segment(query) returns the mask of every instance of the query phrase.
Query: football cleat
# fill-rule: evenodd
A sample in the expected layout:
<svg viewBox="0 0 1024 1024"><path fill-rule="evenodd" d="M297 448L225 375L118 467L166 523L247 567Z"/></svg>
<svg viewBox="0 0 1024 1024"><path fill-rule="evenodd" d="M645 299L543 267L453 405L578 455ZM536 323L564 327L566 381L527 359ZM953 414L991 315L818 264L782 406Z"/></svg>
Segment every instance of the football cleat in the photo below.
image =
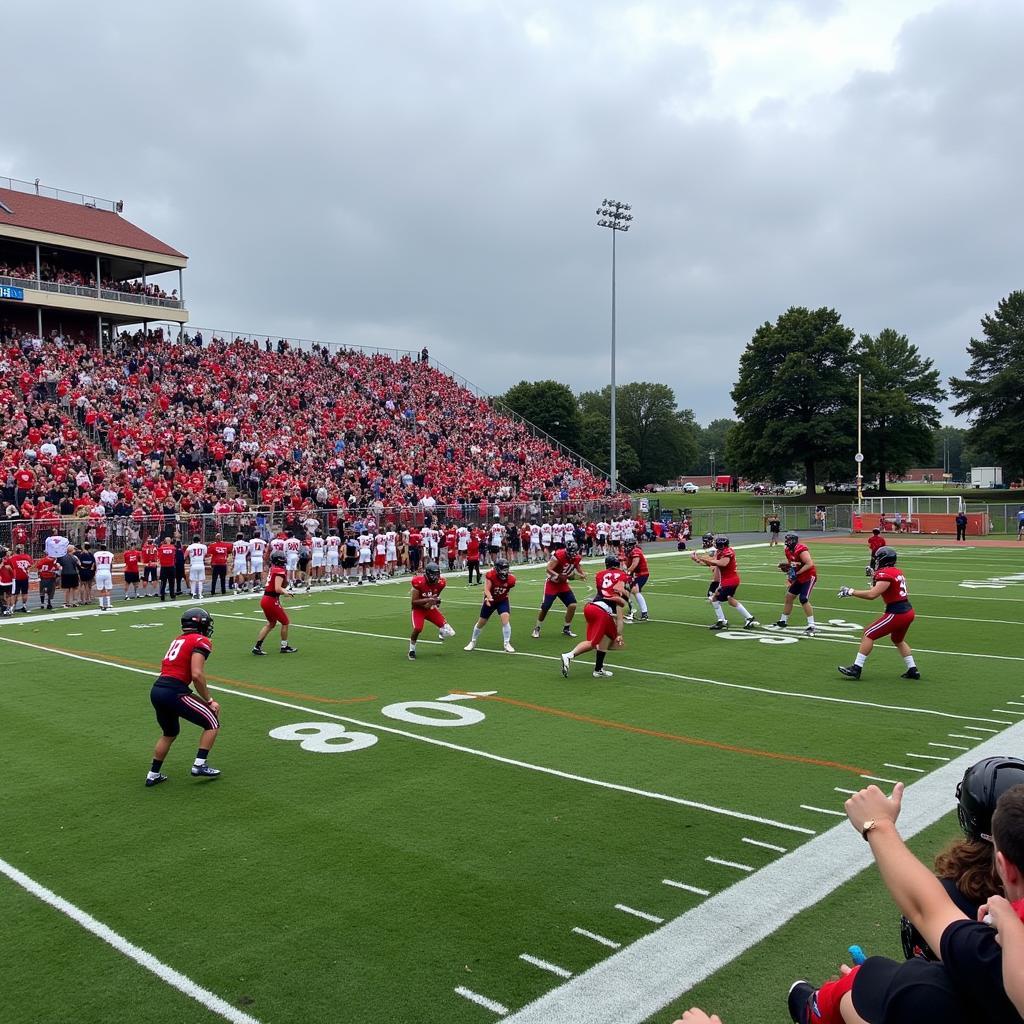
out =
<svg viewBox="0 0 1024 1024"><path fill-rule="evenodd" d="M560 655L561 667L561 673L564 679L569 677L569 668L571 661L571 657L567 654Z"/></svg>
<svg viewBox="0 0 1024 1024"><path fill-rule="evenodd" d="M503 649L506 653L513 654L515 653L515 649L510 642L504 642Z"/></svg>
<svg viewBox="0 0 1024 1024"><path fill-rule="evenodd" d="M464 649L465 651L469 652L474 650L476 645L476 641L471 639L465 646Z"/></svg>
<svg viewBox="0 0 1024 1024"><path fill-rule="evenodd" d="M788 1007L791 1018L794 1024L811 1024L812 1016L812 1000L816 991L812 985L806 981L800 979L791 986L788 996Z"/></svg>
<svg viewBox="0 0 1024 1024"><path fill-rule="evenodd" d="M148 776L145 781L145 786L150 787L155 786L163 782L167 781L167 777L161 773L158 773L156 777L151 779Z"/></svg>
<svg viewBox="0 0 1024 1024"><path fill-rule="evenodd" d="M535 626L531 632L531 636L536 639L541 637L541 631L539 626Z"/></svg>
<svg viewBox="0 0 1024 1024"><path fill-rule="evenodd" d="M787 620L780 619L773 624L775 628L786 628L788 624Z"/></svg>
<svg viewBox="0 0 1024 1024"><path fill-rule="evenodd" d="M862 671L861 666L855 664L847 666L839 666L838 671L845 676L855 679L860 679Z"/></svg>
<svg viewBox="0 0 1024 1024"><path fill-rule="evenodd" d="M562 634L567 637L572 638L576 638L577 634L572 630L570 625L565 625L562 630Z"/></svg>
<svg viewBox="0 0 1024 1024"><path fill-rule="evenodd" d="M715 623L709 626L709 630L714 631L723 630L727 628L727 623L723 621L716 621Z"/></svg>
<svg viewBox="0 0 1024 1024"><path fill-rule="evenodd" d="M286 645L280 648L280 654L286 654L297 653L297 649L290 645Z"/></svg>
<svg viewBox="0 0 1024 1024"><path fill-rule="evenodd" d="M439 639L442 641L448 638L456 636L456 632L453 627L446 623L439 631Z"/></svg>
<svg viewBox="0 0 1024 1024"><path fill-rule="evenodd" d="M218 777L222 772L206 764L201 765L192 765L191 772L192 776L213 778Z"/></svg>
<svg viewBox="0 0 1024 1024"><path fill-rule="evenodd" d="M595 678L609 678L613 676L612 671L602 668L602 669L593 671L592 676Z"/></svg>
<svg viewBox="0 0 1024 1024"><path fill-rule="evenodd" d="M624 617L623 622L632 624L636 621L633 614L628 614L630 615Z"/></svg>
<svg viewBox="0 0 1024 1024"><path fill-rule="evenodd" d="M263 647L254 646L251 651L252 654L256 656L264 656L268 653L261 648Z"/></svg>
<svg viewBox="0 0 1024 1024"><path fill-rule="evenodd" d="M409 660L416 660L417 655L415 650L410 649L407 656Z"/></svg>
<svg viewBox="0 0 1024 1024"><path fill-rule="evenodd" d="M804 629L803 634L805 636L812 637L816 635L816 628L813 626L808 626Z"/></svg>
<svg viewBox="0 0 1024 1024"><path fill-rule="evenodd" d="M745 620L743 628L746 630L750 630L754 628L760 624L755 617L751 616Z"/></svg>
<svg viewBox="0 0 1024 1024"><path fill-rule="evenodd" d="M646 612L642 612L641 615L640 621L644 622L649 621L649 614Z"/></svg>
<svg viewBox="0 0 1024 1024"><path fill-rule="evenodd" d="M901 678L908 679L917 680L921 679L921 674L916 666L909 668L905 673L901 674Z"/></svg>

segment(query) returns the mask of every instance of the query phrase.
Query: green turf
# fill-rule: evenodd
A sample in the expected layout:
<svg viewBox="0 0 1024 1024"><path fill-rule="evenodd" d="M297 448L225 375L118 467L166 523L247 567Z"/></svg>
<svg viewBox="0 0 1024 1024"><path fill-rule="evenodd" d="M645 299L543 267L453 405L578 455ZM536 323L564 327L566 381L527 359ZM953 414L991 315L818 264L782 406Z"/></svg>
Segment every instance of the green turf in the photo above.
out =
<svg viewBox="0 0 1024 1024"><path fill-rule="evenodd" d="M482 595L453 575L443 607L459 635L442 646L428 629L415 664L405 660L409 592L404 582L293 598L295 657L252 658L248 651L260 621L256 599L209 604L217 622L210 668L223 706L223 732L211 760L225 775L211 783L187 775L197 732L187 724L165 767L171 781L152 790L141 785L157 733L147 696L154 669L175 632L182 605L143 603L116 614L3 622L0 636L39 646L0 645L0 738L9 770L0 793L0 857L260 1021L493 1021L496 1015L453 994L459 984L515 1009L548 991L559 979L518 959L527 952L578 973L609 951L571 932L578 926L627 944L655 926L614 909L619 902L669 920L700 902L701 897L662 885L665 877L717 892L737 879L735 870L705 862L708 855L761 866L776 854L741 842L746 837L792 848L836 822L799 806L841 807L835 787L857 788L860 772L894 777L883 765L937 741L970 747L974 741L948 737L1018 718L991 710L1020 697L1020 617L1024 586L965 590L958 583L1022 571L1019 551L907 549L902 560L919 617L910 637L926 680L900 681L903 664L888 645L878 646L859 685L842 681L834 667L852 660L860 630L878 608L834 598L840 584L863 585L863 545L813 545L823 580L815 594L821 636L803 639L800 611L787 633L708 633L707 572L682 555L654 558L648 595L653 621L627 627L627 648L609 657L615 678L594 681L583 658L563 681L556 656L568 647L554 609L539 641L529 637L541 588L537 569L525 570L513 595L514 657L501 653L498 623L489 623L476 653L462 651ZM0 877L0 941L9 949L69 948L73 969L53 973L35 956L0 965L0 984L13 1021L60 1019L56 1007L75 1007L75 1021L105 1021L129 1000L145 1021L207 1020L210 1015ZM794 971L821 972L832 949L857 940L867 947L892 913L879 886L866 875L835 895L844 926L830 931L828 907L815 908L699 988L699 999L726 1008L735 977L754 976L783 987ZM763 623L777 618L784 579L774 567L779 552L760 547L739 552L743 599ZM481 721L454 727L401 721L382 712L398 702L432 702L455 690L495 690L498 698L459 702ZM320 754L268 735L275 728L319 721L378 738L364 748ZM764 822L687 806L661 797L693 801ZM73 660L37 646L76 652L92 661ZM427 708L421 713L451 720L458 712ZM813 954L793 965L804 944Z"/></svg>

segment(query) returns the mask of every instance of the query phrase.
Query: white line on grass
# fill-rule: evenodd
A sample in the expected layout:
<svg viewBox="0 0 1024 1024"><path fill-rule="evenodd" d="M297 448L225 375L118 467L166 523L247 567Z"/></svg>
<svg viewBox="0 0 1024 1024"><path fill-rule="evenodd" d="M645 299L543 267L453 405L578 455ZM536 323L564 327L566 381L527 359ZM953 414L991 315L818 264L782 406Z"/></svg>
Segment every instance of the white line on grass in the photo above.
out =
<svg viewBox="0 0 1024 1024"><path fill-rule="evenodd" d="M614 791L670 803L723 816L762 824L805 835L815 835L814 830L734 810L674 796L592 778L507 757L391 727L329 712L320 708L313 708L208 683L209 689L272 705L349 723L494 761L547 775ZM102 665L152 677L152 670L137 668L67 651L57 650L7 637L0 637L0 641L90 663Z"/></svg>
<svg viewBox="0 0 1024 1024"><path fill-rule="evenodd" d="M673 880L667 879L663 879L662 884L705 897L711 895L708 890Z"/></svg>
<svg viewBox="0 0 1024 1024"><path fill-rule="evenodd" d="M941 762L948 762L950 758L937 755L927 755L908 752L905 756L912 758L923 759Z"/></svg>
<svg viewBox="0 0 1024 1024"><path fill-rule="evenodd" d="M892 763L884 762L882 766L892 768L899 771L907 771L919 774L924 774L925 770L920 768Z"/></svg>
<svg viewBox="0 0 1024 1024"><path fill-rule="evenodd" d="M578 927L573 927L572 932L592 940L609 948L616 949L620 949L622 944L603 936Z"/></svg>
<svg viewBox="0 0 1024 1024"><path fill-rule="evenodd" d="M660 924L664 923L664 919L653 914L643 911L621 904L615 904L615 909L630 915L656 924Z"/></svg>
<svg viewBox="0 0 1024 1024"><path fill-rule="evenodd" d="M521 960L562 978L568 978L572 977L572 972L567 969L526 953L521 953L518 958Z"/></svg>
<svg viewBox="0 0 1024 1024"><path fill-rule="evenodd" d="M861 778L871 781L881 783L894 785L900 780L892 780L887 778L879 777L867 774L862 774Z"/></svg>
<svg viewBox="0 0 1024 1024"><path fill-rule="evenodd" d="M974 732L981 732L989 734L997 734L998 730L983 727L968 725L964 725L965 730L970 730Z"/></svg>
<svg viewBox="0 0 1024 1024"><path fill-rule="evenodd" d="M800 807L805 810L833 816L845 817L845 812L823 808L811 805L807 805L801 804Z"/></svg>
<svg viewBox="0 0 1024 1024"><path fill-rule="evenodd" d="M928 742L927 745L938 748L966 751L970 749L970 748L958 745L954 745L934 742Z"/></svg>
<svg viewBox="0 0 1024 1024"><path fill-rule="evenodd" d="M788 853L787 848L777 845L761 841L746 837L742 837L741 841L750 845L767 849L781 853Z"/></svg>
<svg viewBox="0 0 1024 1024"><path fill-rule="evenodd" d="M612 955L510 1016L510 1024L640 1024L855 876L873 863L870 850L850 824L845 821L717 894L658 929ZM996 756L1024 745L1024 723L1016 723L1009 729L909 785L903 797L899 830L909 840L949 812L951 794L965 771L978 757Z"/></svg>
<svg viewBox="0 0 1024 1024"><path fill-rule="evenodd" d="M199 1003L212 1012L235 1024L260 1024L255 1018L242 1012L227 1002L126 939L92 916L35 881L4 860L0 859L0 872L33 896L59 911L112 947L119 953L133 961L188 997Z"/></svg>
<svg viewBox="0 0 1024 1024"><path fill-rule="evenodd" d="M459 986L454 989L455 993L474 1003L502 1016L506 1015L509 1011L509 1008L498 1002L473 991L463 986Z"/></svg>
<svg viewBox="0 0 1024 1024"><path fill-rule="evenodd" d="M948 737L954 738L971 739L976 741L980 737L964 734L959 734L951 733L946 735L950 736Z"/></svg>
<svg viewBox="0 0 1024 1024"><path fill-rule="evenodd" d="M1008 700L1006 703L1009 705L1022 706L1024 706L1024 703L1017 701Z"/></svg>
<svg viewBox="0 0 1024 1024"><path fill-rule="evenodd" d="M837 792L848 795L855 795L857 791L852 790L839 787L834 787L834 790Z"/></svg>
<svg viewBox="0 0 1024 1024"><path fill-rule="evenodd" d="M746 872L750 872L754 871L753 866L718 858L712 856L708 856L704 858L706 862L732 868Z"/></svg>
<svg viewBox="0 0 1024 1024"><path fill-rule="evenodd" d="M1024 711L1019 711L1007 708L1002 708L998 709L992 709L993 711L997 711L998 713L1020 715L1024 716Z"/></svg>

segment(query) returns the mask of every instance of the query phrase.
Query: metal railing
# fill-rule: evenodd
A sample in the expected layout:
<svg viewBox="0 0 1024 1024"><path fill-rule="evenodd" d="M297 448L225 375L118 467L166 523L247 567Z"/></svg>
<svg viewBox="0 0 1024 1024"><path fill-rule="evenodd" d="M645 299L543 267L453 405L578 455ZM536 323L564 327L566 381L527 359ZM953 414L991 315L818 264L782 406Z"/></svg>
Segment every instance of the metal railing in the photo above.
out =
<svg viewBox="0 0 1024 1024"><path fill-rule="evenodd" d="M38 178L33 182L7 177L0 177L0 188L5 188L10 190L79 204L119 214L123 208L122 203L71 191L41 185Z"/></svg>
<svg viewBox="0 0 1024 1024"><path fill-rule="evenodd" d="M96 299L100 299L178 309L185 308L183 303L180 299L163 298L132 292L121 292L102 287L98 289L94 286L76 285L55 282L33 278L20 278L0 275L0 284L9 285L32 290Z"/></svg>
<svg viewBox="0 0 1024 1024"><path fill-rule="evenodd" d="M392 349L285 337L242 331L229 331L191 326L187 328L176 323L164 322L159 325L165 328L165 332L173 341L175 332L182 337L194 337L198 332L206 342L214 338L222 341L239 340L264 346L268 340L274 349L280 341L294 347L308 352L315 345L331 351L357 351L374 355L383 355L396 360L408 358L415 362L421 361L421 354L410 350ZM541 439L599 479L610 480L609 473L589 461L467 379L433 357L428 357L428 365L453 379L460 385L487 402L502 415L522 424L535 436ZM620 490L627 490L620 484Z"/></svg>

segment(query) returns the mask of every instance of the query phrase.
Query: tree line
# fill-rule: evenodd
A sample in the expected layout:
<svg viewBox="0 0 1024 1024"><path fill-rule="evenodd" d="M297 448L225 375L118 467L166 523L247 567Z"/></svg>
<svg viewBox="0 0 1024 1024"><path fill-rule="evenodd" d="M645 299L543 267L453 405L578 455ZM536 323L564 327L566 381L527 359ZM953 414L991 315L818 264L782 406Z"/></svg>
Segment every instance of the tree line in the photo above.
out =
<svg viewBox="0 0 1024 1024"><path fill-rule="evenodd" d="M793 307L757 328L740 358L738 379L730 392L737 419L719 418L702 427L690 409L678 407L673 389L659 382L632 382L616 390L617 463L620 481L630 488L713 471L767 481L801 477L811 495L826 481L851 481L857 422L857 377L863 380L862 441L864 478L877 479L884 493L887 474L900 475L913 466L944 466L954 479L961 479L971 465L1001 465L1008 480L1024 474L1024 291L1014 291L981 320L982 337L968 342L970 363L964 376L949 378L954 413L968 417L969 429L941 426L938 405L948 397L937 369L906 336L893 328L857 336L834 309ZM610 387L576 394L564 383L548 380L518 383L500 398L506 405L600 467L609 466Z"/></svg>

